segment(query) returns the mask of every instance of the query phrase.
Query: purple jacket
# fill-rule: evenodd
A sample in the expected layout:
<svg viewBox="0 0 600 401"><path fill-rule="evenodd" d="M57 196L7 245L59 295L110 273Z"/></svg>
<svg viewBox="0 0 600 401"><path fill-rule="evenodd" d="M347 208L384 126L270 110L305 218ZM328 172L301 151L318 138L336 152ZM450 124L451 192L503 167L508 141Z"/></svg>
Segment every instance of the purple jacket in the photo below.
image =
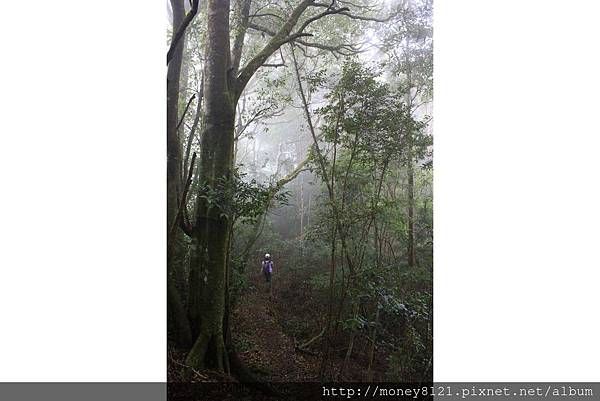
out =
<svg viewBox="0 0 600 401"><path fill-rule="evenodd" d="M270 260L263 260L262 265L262 270L264 273L268 273L271 274L273 270L273 262Z"/></svg>

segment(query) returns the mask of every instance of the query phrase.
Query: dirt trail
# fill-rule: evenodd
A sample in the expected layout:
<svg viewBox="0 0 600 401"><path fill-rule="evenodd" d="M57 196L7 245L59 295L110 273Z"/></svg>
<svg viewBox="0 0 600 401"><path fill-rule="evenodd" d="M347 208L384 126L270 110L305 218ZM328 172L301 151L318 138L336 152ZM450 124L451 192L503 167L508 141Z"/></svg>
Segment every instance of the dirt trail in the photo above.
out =
<svg viewBox="0 0 600 401"><path fill-rule="evenodd" d="M240 357L246 366L259 372L266 381L279 382L308 381L315 380L316 375L315 364L315 357L295 351L294 339L285 334L281 325L281 318L275 309L279 301L276 280L273 284L272 295L270 296L267 290L267 285L262 278L262 275L254 275L251 279L252 285L241 297L233 313L232 331Z"/></svg>

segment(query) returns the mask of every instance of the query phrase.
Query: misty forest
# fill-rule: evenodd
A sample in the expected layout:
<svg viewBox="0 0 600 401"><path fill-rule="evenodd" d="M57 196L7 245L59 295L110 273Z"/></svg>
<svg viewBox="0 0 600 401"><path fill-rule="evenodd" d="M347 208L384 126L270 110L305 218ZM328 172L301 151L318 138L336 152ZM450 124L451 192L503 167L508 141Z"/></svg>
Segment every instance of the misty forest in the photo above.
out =
<svg viewBox="0 0 600 401"><path fill-rule="evenodd" d="M432 268L433 230L432 197L433 160L432 115L432 0L168 0L167 59L167 210L168 382L281 382L370 381L420 382L433 380Z"/></svg>

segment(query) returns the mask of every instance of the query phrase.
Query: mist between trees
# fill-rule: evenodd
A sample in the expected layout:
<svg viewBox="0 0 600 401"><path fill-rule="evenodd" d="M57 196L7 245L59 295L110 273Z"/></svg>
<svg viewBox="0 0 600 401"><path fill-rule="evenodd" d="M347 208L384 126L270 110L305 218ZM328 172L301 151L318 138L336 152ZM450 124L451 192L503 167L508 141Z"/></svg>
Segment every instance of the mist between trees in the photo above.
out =
<svg viewBox="0 0 600 401"><path fill-rule="evenodd" d="M247 382L336 380L343 381L423 381L432 379L432 66L432 1L316 0L169 0L167 99L168 356L170 381L234 380ZM260 272L262 258L268 252L275 264L270 284Z"/></svg>

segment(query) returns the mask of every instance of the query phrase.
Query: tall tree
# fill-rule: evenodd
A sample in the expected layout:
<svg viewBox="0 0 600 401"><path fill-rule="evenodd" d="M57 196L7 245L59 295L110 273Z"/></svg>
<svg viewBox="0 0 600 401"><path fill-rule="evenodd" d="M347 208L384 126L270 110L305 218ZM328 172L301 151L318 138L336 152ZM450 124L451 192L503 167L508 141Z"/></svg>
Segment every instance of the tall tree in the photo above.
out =
<svg viewBox="0 0 600 401"><path fill-rule="evenodd" d="M224 198L217 203L212 202L204 196L199 196L198 200L195 225L191 235L193 241L190 270L189 316L195 343L187 358L188 364L194 367L205 367L205 356L213 366L223 371L225 364L225 351L223 321L224 317L227 244L229 226L228 217L224 212L228 199ZM205 105L204 130L201 137L201 149L199 171L199 181L203 187L214 188L221 182L230 180L232 172L235 104L231 89L229 33L229 9L230 5L228 0L213 0L208 2L207 16L206 59L204 95Z"/></svg>
<svg viewBox="0 0 600 401"><path fill-rule="evenodd" d="M405 93L405 101L412 117L416 120L423 117L421 107L430 101L432 88L432 28L431 24L432 6L432 0L401 1L397 24L387 31L384 46L393 70L401 77L401 85ZM407 127L405 162L407 177L407 262L410 267L417 265L415 225L415 164L423 155L429 141L422 141L423 137L417 126L412 125Z"/></svg>
<svg viewBox="0 0 600 401"><path fill-rule="evenodd" d="M180 235L179 232L174 232L171 228L175 221L179 202L178 198L181 194L180 182L181 154L181 148L178 130L178 110L181 72L183 57L184 40L180 40L174 48L173 54L167 70L167 237L168 301L168 315L177 343L181 346L187 346L191 341L191 335L188 322L184 315L185 311L173 279L174 272L178 267L175 262L175 235ZM171 4L173 19L173 32L177 31L183 22L185 17L184 0L171 0Z"/></svg>

